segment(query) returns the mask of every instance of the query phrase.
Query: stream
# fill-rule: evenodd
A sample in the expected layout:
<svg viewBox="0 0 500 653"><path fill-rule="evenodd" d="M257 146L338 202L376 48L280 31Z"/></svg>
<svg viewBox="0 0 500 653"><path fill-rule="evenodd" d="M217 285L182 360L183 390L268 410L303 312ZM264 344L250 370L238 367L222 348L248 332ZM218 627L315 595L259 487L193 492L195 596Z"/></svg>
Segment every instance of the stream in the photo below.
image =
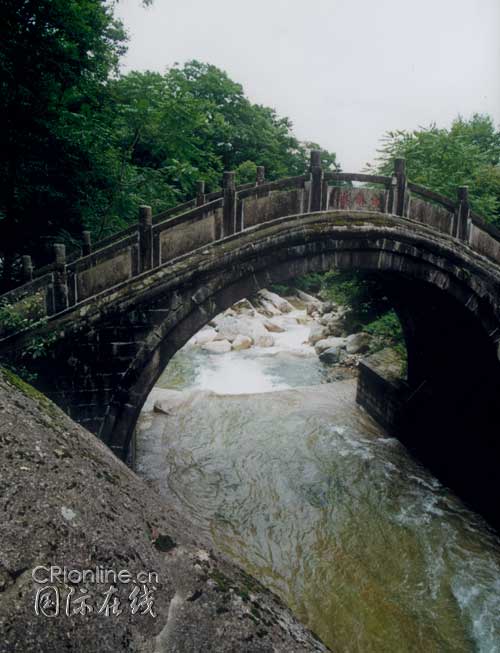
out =
<svg viewBox="0 0 500 653"><path fill-rule="evenodd" d="M220 549L282 598L302 622L315 631L332 650L342 652L500 652L500 540L483 521L409 455L399 441L390 437L355 403L356 380L348 377L328 384L325 369L307 341L310 326L291 320L285 332L275 334L275 346L213 354L188 344L172 360L146 403L136 434L136 470L200 529L210 534ZM290 317L306 315L297 309Z"/></svg>

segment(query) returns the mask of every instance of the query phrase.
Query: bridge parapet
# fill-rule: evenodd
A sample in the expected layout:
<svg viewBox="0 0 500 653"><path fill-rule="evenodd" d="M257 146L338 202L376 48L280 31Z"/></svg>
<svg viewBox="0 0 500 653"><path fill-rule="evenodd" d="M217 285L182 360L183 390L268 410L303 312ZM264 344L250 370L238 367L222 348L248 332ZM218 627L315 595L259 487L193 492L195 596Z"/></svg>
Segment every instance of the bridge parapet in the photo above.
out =
<svg viewBox="0 0 500 653"><path fill-rule="evenodd" d="M478 253L500 264L500 231L470 211L466 187L459 189L456 201L407 180L404 160L396 159L392 176L323 171L318 150L311 153L311 170L307 174L269 182L265 181L263 168L259 166L255 183L234 186L234 173L225 173L223 191L206 194L203 181L198 184L196 198L153 216L149 207L140 207L138 223L110 237L92 245L88 231L84 235L82 250L85 255L66 262L60 246L55 246L56 257L53 264L33 272L30 260L23 261L26 283L0 297L0 302L22 309L34 304L37 316L47 317L60 312L121 283L226 237L283 217L323 211L368 211L400 216L418 222L461 241Z"/></svg>

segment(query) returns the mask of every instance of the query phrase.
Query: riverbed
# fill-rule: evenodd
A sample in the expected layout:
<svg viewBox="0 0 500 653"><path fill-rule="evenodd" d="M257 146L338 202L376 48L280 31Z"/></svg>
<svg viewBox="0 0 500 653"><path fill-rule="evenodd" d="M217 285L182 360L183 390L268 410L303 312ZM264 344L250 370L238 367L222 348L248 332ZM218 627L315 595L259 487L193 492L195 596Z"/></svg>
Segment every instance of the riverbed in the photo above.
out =
<svg viewBox="0 0 500 653"><path fill-rule="evenodd" d="M307 341L308 325L295 324L275 337L275 346L213 355L190 345L179 352L168 367L145 407L137 432L136 465L138 473L175 503L187 518L211 535L220 549L283 598L301 620L311 628L335 651L400 653L407 651L500 652L500 540L478 516L471 512L355 404L355 379L324 383L329 378Z"/></svg>

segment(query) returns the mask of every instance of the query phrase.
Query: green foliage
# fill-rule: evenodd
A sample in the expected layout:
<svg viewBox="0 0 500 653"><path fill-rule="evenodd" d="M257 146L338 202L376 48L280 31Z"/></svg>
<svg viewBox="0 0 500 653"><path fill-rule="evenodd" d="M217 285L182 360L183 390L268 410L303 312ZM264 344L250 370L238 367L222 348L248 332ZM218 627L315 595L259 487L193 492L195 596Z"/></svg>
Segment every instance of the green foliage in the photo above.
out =
<svg viewBox="0 0 500 653"><path fill-rule="evenodd" d="M500 131L496 129L492 120L489 116L475 114L469 121L459 117L454 121L450 129L440 129L434 124L429 127L413 131L398 131L388 132L383 139L383 145L375 170L383 174L391 174L393 167L393 158L398 157L406 157L407 173L410 180L455 199L457 186L468 185L472 208L490 221L500 225Z"/></svg>
<svg viewBox="0 0 500 653"><path fill-rule="evenodd" d="M351 331L361 330L368 324L389 311L391 307L390 303L385 293L383 284L377 276L361 272L331 270L323 276L321 294L323 298L350 308L346 326Z"/></svg>
<svg viewBox="0 0 500 653"><path fill-rule="evenodd" d="M10 334L28 329L34 326L40 326L46 322L46 318L41 316L40 308L35 299L31 297L21 301L15 305L8 304L4 301L0 303L0 337L5 337ZM27 370L23 361L36 360L46 357L58 337L54 334L30 337L23 349L19 362L15 364L4 362L4 366L27 381L32 382L37 379L35 374Z"/></svg>
<svg viewBox="0 0 500 653"><path fill-rule="evenodd" d="M10 276L13 255L24 251L43 252L44 241L52 239L63 226L71 234L81 229L80 201L82 188L87 186L86 172L94 167L95 149L88 147L94 113L99 111L105 94L105 83L116 67L123 50L125 35L121 25L114 17L111 6L103 0L39 0L35 2L4 0L0 8L0 119L2 126L2 143L0 149L0 238L4 277Z"/></svg>
<svg viewBox="0 0 500 653"><path fill-rule="evenodd" d="M370 348L372 352L377 351L385 347L390 346L398 351L402 357L406 357L406 350L403 333L400 321L394 310L390 309L368 324L364 325L363 330L371 334L373 338Z"/></svg>

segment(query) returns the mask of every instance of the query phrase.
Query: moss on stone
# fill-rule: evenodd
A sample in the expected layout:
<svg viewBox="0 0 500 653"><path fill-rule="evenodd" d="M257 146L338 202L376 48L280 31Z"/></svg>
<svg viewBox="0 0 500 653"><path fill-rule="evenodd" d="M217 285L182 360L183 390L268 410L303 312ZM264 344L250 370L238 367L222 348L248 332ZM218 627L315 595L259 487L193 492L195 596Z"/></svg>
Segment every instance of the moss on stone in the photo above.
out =
<svg viewBox="0 0 500 653"><path fill-rule="evenodd" d="M36 402L40 409L50 418L52 422L62 422L63 416L53 402L41 392L23 380L11 370L4 367L0 367L0 373L7 383L8 383L27 397Z"/></svg>

